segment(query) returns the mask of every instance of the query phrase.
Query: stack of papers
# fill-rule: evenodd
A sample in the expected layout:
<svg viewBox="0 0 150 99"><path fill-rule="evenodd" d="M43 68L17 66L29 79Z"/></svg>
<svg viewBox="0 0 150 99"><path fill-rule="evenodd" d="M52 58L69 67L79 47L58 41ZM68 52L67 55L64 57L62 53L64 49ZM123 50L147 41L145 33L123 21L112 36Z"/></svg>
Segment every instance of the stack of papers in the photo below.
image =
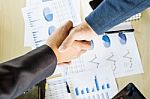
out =
<svg viewBox="0 0 150 99"><path fill-rule="evenodd" d="M108 67L95 70L82 72L68 75L64 78L63 77L59 77L47 80L48 88L47 86L46 91L45 98L48 99L84 99L111 99L116 93L117 95L118 90L114 75L110 67L108 65ZM70 91L70 93L69 93L68 92L66 87L67 87L66 83L68 83ZM70 96L68 95L69 94L70 94Z"/></svg>
<svg viewBox="0 0 150 99"><path fill-rule="evenodd" d="M25 23L25 41L24 45L32 47L32 49L37 48L44 44L49 36L56 30L56 28L63 24L65 22L69 20L71 20L74 24L74 26L79 25L77 24L81 23L80 15L76 13L79 13L77 8L76 10L75 8L75 4L77 3L71 0L35 0L29 0L27 4L28 6L22 9L23 14Z"/></svg>
<svg viewBox="0 0 150 99"><path fill-rule="evenodd" d="M98 36L93 39L94 43L94 49L90 50L79 58L72 61L71 65L57 66L54 75L61 74L61 76L49 79L47 79L47 86L46 90L45 99L69 99L68 92L66 86L66 82L68 85L70 90L71 98L74 99L109 99L113 97L118 91L117 84L115 79L119 77L123 77L135 74L139 74L144 72L143 69L135 38L133 32L121 32L123 33L107 34ZM49 36L61 25L68 20L72 20L74 25L75 26L81 23L80 12L80 5L82 5L79 0L26 0L26 7L22 9L25 25L25 40L24 45L27 46L32 47L32 49L38 48L44 44ZM111 29L110 31L117 30L131 29L132 27L130 22L125 22ZM106 37L108 39L105 41Z"/></svg>

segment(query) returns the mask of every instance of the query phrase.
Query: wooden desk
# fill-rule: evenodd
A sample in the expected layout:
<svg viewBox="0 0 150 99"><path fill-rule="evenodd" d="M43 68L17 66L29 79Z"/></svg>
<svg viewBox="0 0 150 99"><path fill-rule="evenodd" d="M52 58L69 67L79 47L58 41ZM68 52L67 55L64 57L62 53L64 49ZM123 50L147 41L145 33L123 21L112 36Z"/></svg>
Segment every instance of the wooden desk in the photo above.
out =
<svg viewBox="0 0 150 99"><path fill-rule="evenodd" d="M0 0L0 62L5 61L12 58L19 56L25 53L30 50L32 49L30 48L25 48L24 45L24 23L22 14L21 9L22 8L24 7L25 1L26 0Z"/></svg>
<svg viewBox="0 0 150 99"><path fill-rule="evenodd" d="M0 62L6 61L7 60L21 55L25 53L30 50L32 49L30 48L23 47L25 46L23 44L24 40L24 26L23 17L21 12L21 8L24 7L25 1L26 0L0 0L0 43ZM117 79L118 85L120 90L126 85L130 82L133 82L145 96L149 99L150 97L150 38L149 40L150 36L150 9L148 10L147 10L142 13L142 17L139 21L133 22L133 25L135 29L135 34L137 41L139 49L141 55L142 63L144 67L144 74L135 75Z"/></svg>
<svg viewBox="0 0 150 99"><path fill-rule="evenodd" d="M138 21L132 22L132 24L135 30L135 35L137 42L137 43L141 57L142 62L144 70L144 74L140 74L126 77L117 79L118 85L119 85L119 89L121 89L126 85L131 82L133 82L144 95L147 99L150 99L150 9L145 10L142 14L142 18Z"/></svg>

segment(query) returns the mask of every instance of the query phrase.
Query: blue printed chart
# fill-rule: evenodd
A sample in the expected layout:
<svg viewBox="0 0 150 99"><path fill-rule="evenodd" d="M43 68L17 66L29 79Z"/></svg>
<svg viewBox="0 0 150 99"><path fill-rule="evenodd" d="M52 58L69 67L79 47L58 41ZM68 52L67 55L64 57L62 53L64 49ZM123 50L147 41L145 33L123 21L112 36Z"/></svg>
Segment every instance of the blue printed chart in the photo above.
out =
<svg viewBox="0 0 150 99"><path fill-rule="evenodd" d="M93 88L89 88L87 87L83 89L80 90L78 86L74 88L75 95L78 96L90 93L99 92L100 90L104 91L102 90L109 90L110 89L110 85L109 82L104 84L102 84L100 85L96 76L95 77L93 80L94 80L94 84L93 85L94 87ZM98 93L97 97L100 97ZM108 97L109 97L108 93L107 96ZM102 92L102 94L103 94L103 93Z"/></svg>
<svg viewBox="0 0 150 99"><path fill-rule="evenodd" d="M117 78L131 75L143 73L143 67L141 61L140 56L136 42L136 40L133 32L125 32L127 33L119 32L121 33L109 34L101 35L93 40L94 42L94 50L88 51L89 52L85 54L82 57L85 63L85 67L88 71L89 70L96 68L95 69L103 67L111 66L115 76Z"/></svg>
<svg viewBox="0 0 150 99"><path fill-rule="evenodd" d="M28 30L27 32L31 34L30 35L32 40L32 47L33 49L41 46L44 44L49 36L50 35L55 31L55 29L64 24L66 21L70 20L74 23L74 27L75 26L81 23L80 15L78 15L76 10L74 6L74 1L72 0L44 0L43 2L35 6L30 7L26 7L22 9L25 23Z"/></svg>
<svg viewBox="0 0 150 99"><path fill-rule="evenodd" d="M111 69L105 68L106 69L102 69L96 70L88 71L76 74L69 75L68 79L69 87L70 87L73 99L109 99L111 98L118 92L117 87L115 80L115 77L113 75L113 71Z"/></svg>

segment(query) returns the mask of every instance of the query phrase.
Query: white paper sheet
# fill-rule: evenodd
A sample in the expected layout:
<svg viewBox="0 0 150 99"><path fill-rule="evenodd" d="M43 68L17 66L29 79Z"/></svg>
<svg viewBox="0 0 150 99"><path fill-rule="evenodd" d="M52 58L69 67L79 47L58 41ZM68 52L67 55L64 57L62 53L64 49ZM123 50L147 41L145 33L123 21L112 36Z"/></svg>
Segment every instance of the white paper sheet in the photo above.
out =
<svg viewBox="0 0 150 99"><path fill-rule="evenodd" d="M44 2L51 1L53 0L26 0L26 6L35 6Z"/></svg>
<svg viewBox="0 0 150 99"><path fill-rule="evenodd" d="M78 25L80 22L81 24L80 15L78 15L73 5L74 3L73 1L69 0L53 0L51 1L45 2L40 5L35 6L31 8L31 7L24 8L23 11L24 18L25 22L27 25L27 27L31 29L31 33L34 43L35 44L31 46L34 48L38 47L44 44L46 40L49 35L49 28L54 28L54 30L59 26L63 24L65 22L69 20L72 20L74 24L74 26ZM49 9L51 12L52 20L46 20L44 14L44 9Z"/></svg>
<svg viewBox="0 0 150 99"><path fill-rule="evenodd" d="M131 22L124 22L122 23L121 23L116 26L115 26L109 30L107 31L112 31L123 30L132 29L132 25Z"/></svg>
<svg viewBox="0 0 150 99"><path fill-rule="evenodd" d="M108 48L105 47L103 43L102 36L104 35L101 35L94 40L95 42L95 49L92 51L90 51L84 56L86 64L85 63L86 68L91 69L95 67L95 68L99 68L103 67L112 66L112 68L114 72L116 78L121 77L127 76L135 74L139 74L144 72L140 57L137 46L136 41L134 35L134 33L125 33L127 39L127 43L123 45L123 44L120 43L120 39L119 38L118 33L114 34L110 34L108 35L110 39L111 43L110 47ZM88 57L89 56L91 57Z"/></svg>
<svg viewBox="0 0 150 99"><path fill-rule="evenodd" d="M47 83L46 88L47 86L45 93L45 99L69 99L67 90L66 85L66 79L65 79L62 77L55 77L57 78L49 79L48 78Z"/></svg>
<svg viewBox="0 0 150 99"><path fill-rule="evenodd" d="M25 23L25 27L24 40L24 46L27 47L32 47L33 44L34 46L34 41L33 43L32 39L33 41L30 28L28 27L26 21ZM50 1L52 0L26 0L26 7L32 8L34 6L40 5L45 2Z"/></svg>
<svg viewBox="0 0 150 99"><path fill-rule="evenodd" d="M118 92L118 90L114 75L113 76L113 72L111 68L112 67L106 66L108 67L99 69L94 69L90 71L84 71L84 72L67 75L66 77L64 76L55 77L50 79L49 78L47 79L46 90L45 99L110 99L111 98ZM70 98L68 96L67 88L66 86L66 82L67 82L69 86L68 86L71 92Z"/></svg>
<svg viewBox="0 0 150 99"><path fill-rule="evenodd" d="M118 90L114 75L113 74L113 70L112 72L111 68L107 67L105 68L103 68L95 70L88 71L80 73L73 74L68 76L68 80L67 80L69 84L72 95L72 99L110 99L118 92ZM102 94L105 97L103 98L102 98ZM94 97L96 98L93 98Z"/></svg>

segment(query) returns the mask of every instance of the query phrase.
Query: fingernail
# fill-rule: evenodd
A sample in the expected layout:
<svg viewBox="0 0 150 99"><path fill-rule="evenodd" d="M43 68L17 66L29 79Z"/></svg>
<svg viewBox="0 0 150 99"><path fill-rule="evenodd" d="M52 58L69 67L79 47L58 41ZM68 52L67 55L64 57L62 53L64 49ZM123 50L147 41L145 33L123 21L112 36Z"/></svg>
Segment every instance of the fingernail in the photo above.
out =
<svg viewBox="0 0 150 99"><path fill-rule="evenodd" d="M64 46L60 46L58 50L61 52L65 51L65 47Z"/></svg>

